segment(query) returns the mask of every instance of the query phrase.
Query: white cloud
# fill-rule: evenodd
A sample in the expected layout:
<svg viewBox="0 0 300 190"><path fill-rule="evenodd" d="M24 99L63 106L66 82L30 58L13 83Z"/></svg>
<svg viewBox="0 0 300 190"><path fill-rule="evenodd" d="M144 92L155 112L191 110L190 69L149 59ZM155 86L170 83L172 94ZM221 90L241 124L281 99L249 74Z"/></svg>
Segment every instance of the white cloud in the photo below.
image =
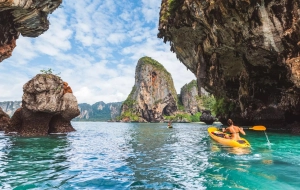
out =
<svg viewBox="0 0 300 190"><path fill-rule="evenodd" d="M122 42L123 42L126 37L126 34L122 33L113 33L109 35L107 39L109 43L110 42L112 44L118 44Z"/></svg>
<svg viewBox="0 0 300 190"><path fill-rule="evenodd" d="M139 59L144 56L149 56L163 64L172 75L177 92L178 94L182 86L195 78L193 74L186 70L185 66L176 59L176 55L170 52L170 48L168 44L164 44L162 40L157 38L159 9L161 1L157 0L147 1L148 0L132 1L127 1L123 0L115 1L87 0L79 1L65 0L62 8L57 9L49 16L51 25L49 30L37 38L26 38L20 37L17 41L17 45L12 57L0 63L0 101L11 100L21 100L22 94L22 86L42 69L52 68L57 73L61 72L60 77L69 83L79 103L85 102L92 104L98 101L110 102L123 101L126 99L134 84L135 67Z"/></svg>
<svg viewBox="0 0 300 190"><path fill-rule="evenodd" d="M13 52L11 57L3 62L9 62L10 64L19 65L25 64L30 60L38 56L38 54L39 53L35 52L35 48L33 44L31 39L20 36L16 43L17 45L17 46ZM4 64L2 63L0 63L0 64Z"/></svg>

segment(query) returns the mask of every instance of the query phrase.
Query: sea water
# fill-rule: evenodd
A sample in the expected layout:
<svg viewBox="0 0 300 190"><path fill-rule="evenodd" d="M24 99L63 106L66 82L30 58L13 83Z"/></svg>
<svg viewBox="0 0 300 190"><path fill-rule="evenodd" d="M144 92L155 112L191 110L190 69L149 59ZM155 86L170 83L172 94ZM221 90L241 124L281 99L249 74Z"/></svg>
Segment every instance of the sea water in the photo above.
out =
<svg viewBox="0 0 300 190"><path fill-rule="evenodd" d="M172 128L167 128L167 124L112 123L102 122L72 122L73 126L78 131L67 134L55 134L44 137L35 137L31 138L7 136L0 132L0 189L81 189L197 189L300 189L300 137L291 135L268 132L269 144L263 131L246 130L246 138L253 147L244 149L225 147L213 141L207 134L208 125L196 123L174 123Z"/></svg>

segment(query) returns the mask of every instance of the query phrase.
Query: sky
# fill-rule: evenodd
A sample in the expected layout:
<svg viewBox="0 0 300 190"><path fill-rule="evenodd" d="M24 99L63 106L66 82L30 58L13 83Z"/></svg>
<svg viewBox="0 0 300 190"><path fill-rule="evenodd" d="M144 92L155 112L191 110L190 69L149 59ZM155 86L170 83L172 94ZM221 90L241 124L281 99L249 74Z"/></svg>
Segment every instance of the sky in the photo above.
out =
<svg viewBox="0 0 300 190"><path fill-rule="evenodd" d="M144 56L148 56L158 61L171 73L177 93L179 94L182 86L188 83L196 77L176 58L176 54L171 52L169 43L164 44L162 39L157 38L159 15L161 0L82 0L78 1L70 0L63 0L62 5L48 16L50 22L50 26L48 30L37 38L20 37L17 41L17 46L14 50L12 56L0 63L0 101L21 101L23 93L23 85L31 79L42 70L52 69L54 74L59 74L63 81L67 81L79 103L86 103L93 104L100 101L107 103L124 101L130 92L134 84L135 76L135 68L139 59Z"/></svg>

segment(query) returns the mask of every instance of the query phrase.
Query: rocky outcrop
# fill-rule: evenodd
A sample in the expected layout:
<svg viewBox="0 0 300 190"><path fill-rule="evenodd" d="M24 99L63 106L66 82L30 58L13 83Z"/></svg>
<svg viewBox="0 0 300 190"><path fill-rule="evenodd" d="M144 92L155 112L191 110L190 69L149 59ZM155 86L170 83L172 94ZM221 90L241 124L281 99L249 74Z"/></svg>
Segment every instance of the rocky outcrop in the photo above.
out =
<svg viewBox="0 0 300 190"><path fill-rule="evenodd" d="M149 57L142 57L138 62L136 67L135 76L135 83L130 94L123 104L122 109L121 116L125 122L125 120L129 121L152 122L158 122L162 120L164 115L168 116L174 114L177 110L177 94L173 82L171 75L165 69L161 64Z"/></svg>
<svg viewBox="0 0 300 190"><path fill-rule="evenodd" d="M50 133L62 133L67 132L74 131L74 129L71 125L70 120L74 118L79 115L79 111L77 102L76 98L72 93L68 93L64 94L63 83L60 77L52 74L38 74L32 79L23 86L22 107L16 110L14 114L11 119L11 127L5 130L6 133L15 132L22 136L41 136L46 135Z"/></svg>
<svg viewBox="0 0 300 190"><path fill-rule="evenodd" d="M9 115L4 112L1 108L0 106L0 131L3 131L10 126L10 119Z"/></svg>
<svg viewBox="0 0 300 190"><path fill-rule="evenodd" d="M198 94L198 88L196 80L192 80L191 82L185 85L181 88L180 97L180 99L184 107L185 112L189 113L194 114L201 111L204 108L201 102L201 100ZM208 95L206 91L202 88L201 90L201 94L206 95Z"/></svg>
<svg viewBox="0 0 300 190"><path fill-rule="evenodd" d="M202 110L202 113L200 117L200 121L201 121L209 125L213 124L216 120L216 118L211 115L211 111L209 110Z"/></svg>
<svg viewBox="0 0 300 190"><path fill-rule="evenodd" d="M4 112L10 116L11 117L16 110L21 107L22 103L21 101L3 101L5 102L0 102L0 106Z"/></svg>
<svg viewBox="0 0 300 190"><path fill-rule="evenodd" d="M264 125L269 128L279 128L300 121L300 4L298 0L256 0L252 1L244 0L181 0L175 1L163 0L160 13L159 32L158 37L163 38L164 42L170 41L171 51L175 52L179 60L196 75L198 87L203 87L216 97L219 108L217 113L221 122L230 117L238 125L253 125L257 124Z"/></svg>
<svg viewBox="0 0 300 190"><path fill-rule="evenodd" d="M92 105L84 103L79 104L80 115L73 120L76 121L108 121L108 120L112 121L116 121L116 119L119 115L120 117L122 102L118 102L108 103L107 104L102 101L101 101Z"/></svg>
<svg viewBox="0 0 300 190"><path fill-rule="evenodd" d="M62 2L62 0L34 0L36 1L28 0L0 0L0 62L7 58L11 56L13 50L16 46L16 41L20 35L28 37L36 37L46 31L49 27L48 14L52 13Z"/></svg>

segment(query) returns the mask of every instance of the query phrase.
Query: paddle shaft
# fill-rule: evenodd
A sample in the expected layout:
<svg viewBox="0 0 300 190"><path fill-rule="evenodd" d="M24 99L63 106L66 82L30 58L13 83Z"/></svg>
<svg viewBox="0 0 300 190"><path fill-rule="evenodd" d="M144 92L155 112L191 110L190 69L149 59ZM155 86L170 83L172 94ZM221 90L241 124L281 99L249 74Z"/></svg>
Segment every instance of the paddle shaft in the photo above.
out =
<svg viewBox="0 0 300 190"><path fill-rule="evenodd" d="M252 126L254 127L244 128L242 129L248 129L260 131L265 131L266 129L266 127L264 126ZM220 130L221 130L221 129L220 128Z"/></svg>

